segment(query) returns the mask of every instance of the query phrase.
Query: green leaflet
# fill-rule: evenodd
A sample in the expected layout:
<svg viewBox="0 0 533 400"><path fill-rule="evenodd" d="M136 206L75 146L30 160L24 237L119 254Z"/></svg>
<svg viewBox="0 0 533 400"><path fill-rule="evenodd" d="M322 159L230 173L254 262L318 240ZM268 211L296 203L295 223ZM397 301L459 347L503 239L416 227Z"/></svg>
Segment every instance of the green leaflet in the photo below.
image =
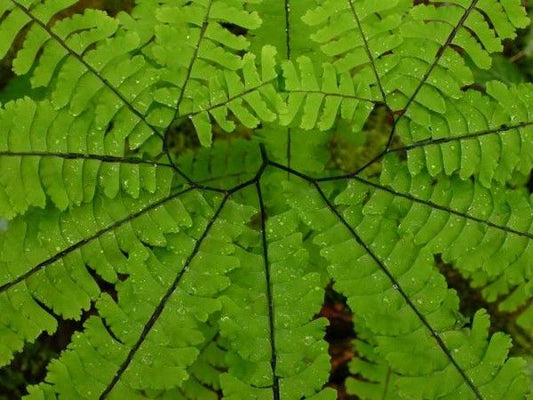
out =
<svg viewBox="0 0 533 400"><path fill-rule="evenodd" d="M300 128L310 130L316 127L322 131L330 130L337 119L338 113L351 124L353 131L359 131L362 127L360 121L366 120L375 102L370 99L371 95L370 90L366 84L359 80L360 76L354 79L348 74L342 74L338 78L333 65L323 64L324 69L321 82L317 78L311 60L305 56L297 59L299 75L292 63L288 62L283 65L285 81L285 89L288 93L287 103L288 111L280 121L284 125L288 125L292 122L299 123ZM294 120L300 115L300 121Z"/></svg>
<svg viewBox="0 0 533 400"><path fill-rule="evenodd" d="M253 178L261 164L261 155L257 143L243 139L236 139L230 142L220 141L213 144L214 151L207 149L201 149L197 151L190 150L183 153L177 161L177 165L181 167L185 172L197 181L207 184L213 184L219 187L230 187L246 180Z"/></svg>
<svg viewBox="0 0 533 400"><path fill-rule="evenodd" d="M396 396L395 389L397 377L392 371L384 358L377 354L373 345L368 341L371 341L371 333L367 338L361 330L358 335L363 339L355 341L354 347L360 356L352 361L350 365L350 372L353 374L359 374L365 378L365 380L351 379L346 380L347 390L351 393L357 393L361 397L373 400L387 400L392 399Z"/></svg>
<svg viewBox="0 0 533 400"><path fill-rule="evenodd" d="M38 49L45 42L47 38L39 33L43 31L41 24L48 24L55 15L77 2L75 0L49 1L25 0L16 2L12 1L2 1L0 4L0 12L6 18L3 22L1 31L2 45L0 49L0 57L4 57L12 45L18 33L29 24L31 24L28 43L28 48ZM27 12L31 7L35 20L30 16ZM25 60L30 63L33 60Z"/></svg>
<svg viewBox="0 0 533 400"><path fill-rule="evenodd" d="M527 176L533 167L532 88L528 83L512 85L483 78L478 70L490 70L493 56L529 22L520 0L392 1L356 0L138 0L114 16L72 0L0 0L0 56L10 62L17 77L10 84L28 91L5 90L13 100L0 105L0 221L8 220L0 235L0 365L6 366L27 343L35 342L43 332L54 334L61 319L84 321L59 357L49 363L45 380L27 388L26 400L82 399L245 400L333 400L339 396L328 383L331 366L325 334L327 319L318 316L330 284L348 300L357 336L346 385L349 392L365 400L521 400L531 395L525 361L515 355L511 337L490 327L489 312L480 309L471 317L460 314L460 299L437 267L435 258L442 259L502 313L514 313L522 335L533 336L532 237L532 196L516 177ZM376 141L383 149L362 149L376 156L356 171L334 171L338 133L360 144L372 132L375 116L381 114L386 131Z"/></svg>

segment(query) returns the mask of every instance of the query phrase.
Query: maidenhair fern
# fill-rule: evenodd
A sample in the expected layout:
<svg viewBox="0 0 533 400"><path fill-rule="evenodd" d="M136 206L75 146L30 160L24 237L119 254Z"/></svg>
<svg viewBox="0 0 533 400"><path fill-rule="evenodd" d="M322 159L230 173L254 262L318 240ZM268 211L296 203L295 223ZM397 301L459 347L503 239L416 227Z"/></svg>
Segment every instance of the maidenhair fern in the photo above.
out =
<svg viewBox="0 0 533 400"><path fill-rule="evenodd" d="M533 88L528 84L510 86L500 82L476 83L471 67L490 70L492 57L529 22L520 0L389 1L359 0L136 0L133 7L113 17L72 0L0 0L0 57L11 57L15 77L4 91L0 115L0 216L8 220L8 230L0 232L0 364L8 366L14 355L45 332L52 334L64 319L83 320L83 329L75 332L67 348L49 364L45 380L27 388L26 400L123 399L333 400L338 393L327 385L330 363L325 335L326 319L318 316L328 285L344 296L353 314L356 336L348 391L362 399L408 399L515 400L527 398L532 384L523 359L509 356L511 337L490 329L490 314L480 308L471 319L461 314L458 294L449 287L437 261L455 269L501 311L517 313L520 329L533 333L533 204L528 190L510 184L517 175L528 175L533 167ZM352 172L332 171L328 148L335 133L358 139L376 110L383 110L389 123L383 147ZM175 152L176 132L193 132L202 148Z"/></svg>

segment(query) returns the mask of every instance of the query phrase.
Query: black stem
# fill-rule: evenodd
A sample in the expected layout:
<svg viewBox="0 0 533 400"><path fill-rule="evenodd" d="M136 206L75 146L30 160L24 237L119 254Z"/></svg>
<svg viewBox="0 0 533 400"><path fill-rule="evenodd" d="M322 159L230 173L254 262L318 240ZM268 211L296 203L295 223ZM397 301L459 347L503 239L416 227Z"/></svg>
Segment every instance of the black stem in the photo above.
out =
<svg viewBox="0 0 533 400"><path fill-rule="evenodd" d="M273 392L273 400L280 400L280 396L279 377L276 370L277 364L277 351L275 333L275 320L274 301L270 266L268 254L267 236L266 229L266 220L267 216L260 182L258 179L255 184L260 207L261 225L262 251L265 273L266 294L268 309L269 333L271 349L271 358L270 363L273 376L272 390Z"/></svg>

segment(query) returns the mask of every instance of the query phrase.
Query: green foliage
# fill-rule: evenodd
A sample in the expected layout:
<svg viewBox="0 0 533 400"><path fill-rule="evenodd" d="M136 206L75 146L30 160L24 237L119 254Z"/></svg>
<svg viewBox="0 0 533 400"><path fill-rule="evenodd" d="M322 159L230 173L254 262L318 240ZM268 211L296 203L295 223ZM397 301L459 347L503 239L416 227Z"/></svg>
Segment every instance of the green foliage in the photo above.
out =
<svg viewBox="0 0 533 400"><path fill-rule="evenodd" d="M133 8L113 15L89 8L74 13L75 0L0 0L0 58L10 54L15 78L0 98L8 100L0 108L0 217L10 220L6 231L0 231L0 365L8 365L15 355L45 332L53 335L60 320L82 320L83 329L74 333L68 346L48 364L46 379L27 388L26 400L79 399L334 400L338 393L327 385L330 365L325 333L327 319L318 316L329 283L346 298L355 322L354 358L346 388L361 399L518 400L530 395L531 379L524 359L509 355L513 340L506 333L490 331L490 314L479 309L471 319L461 314L460 299L437 268L437 257L448 263L503 312L516 313L518 326L527 336L533 332L533 203L527 188L515 184L533 168L533 86L505 78L491 81L479 71L490 70L494 55L529 22L520 0L391 1L359 0L137 0ZM338 172L328 150L341 137L354 143L380 143L373 156L363 149L354 170ZM175 133L193 129L202 147L176 153L172 148ZM382 137L366 137L377 113L389 131Z"/></svg>

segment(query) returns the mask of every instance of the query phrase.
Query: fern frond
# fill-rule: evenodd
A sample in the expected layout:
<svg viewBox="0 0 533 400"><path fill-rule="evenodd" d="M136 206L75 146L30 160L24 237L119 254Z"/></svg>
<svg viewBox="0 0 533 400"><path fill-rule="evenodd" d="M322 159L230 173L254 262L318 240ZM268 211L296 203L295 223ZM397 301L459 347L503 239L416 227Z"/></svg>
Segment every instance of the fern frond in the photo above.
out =
<svg viewBox="0 0 533 400"><path fill-rule="evenodd" d="M339 72L343 73L352 71L357 69L364 77L364 81L373 83L376 94L383 102L387 99L381 76L383 64L380 59L386 54L393 51L403 41L397 31L403 15L410 6L409 1L395 1L384 3L378 3L370 1L338 0L331 0L308 12L304 17L304 21L310 25L320 27L320 29L310 37L320 43L322 51L329 57L335 59L334 64Z"/></svg>
<svg viewBox="0 0 533 400"><path fill-rule="evenodd" d="M397 206L401 223L398 228L400 233L412 236L416 244L426 247L434 254L441 254L444 261L452 264L466 277L470 279L474 287L480 287L485 298L490 302L498 301L501 311L515 311L525 305L527 314L528 303L531 298L531 274L529 263L532 256L533 222L533 209L529 193L501 187L492 187L490 191L479 184L454 178L437 177L433 178L426 174L421 174L411 178L405 168L401 168L397 163L388 160L385 173L380 184L372 185L380 192L366 206L378 213L394 201L394 195L405 203ZM526 313L521 321L527 327L531 326Z"/></svg>
<svg viewBox="0 0 533 400"><path fill-rule="evenodd" d="M72 208L65 212L49 209L29 212L11 222L9 231L2 233L2 246L0 254L2 269L0 294L14 312L10 318L8 313L3 321L8 328L12 318L20 319L19 313L29 313L26 318L44 322L46 329L50 331L48 319L38 315L39 303L55 314L68 318L79 318L81 311L89 308L90 302L95 300L100 291L88 271L93 269L107 282L117 282L117 273L128 273L125 267L129 259L123 254L128 254L130 258L141 260L146 258L146 246L163 246L167 244L163 233L174 232L183 224L189 224L187 216L182 214L183 207L179 198L189 190L170 193L170 183L160 179L155 202L151 196L144 196L137 200L124 196L119 196L112 200L97 195L93 203ZM9 346L10 352L2 352L0 359L3 364L8 360L13 350L20 350L24 340L35 340L40 322L28 325L21 325L12 332L16 338ZM149 223L152 228L142 229L143 223ZM24 301L14 301L15 294Z"/></svg>
<svg viewBox="0 0 533 400"><path fill-rule="evenodd" d="M366 329L371 331L378 345L378 351L387 361L394 372L400 375L397 382L399 396L411 399L438 398L483 399L489 396L502 399L523 396L526 390L522 385L525 378L521 371L522 361L518 359L505 360L510 344L509 338L502 334L487 338L488 318L485 313L478 313L471 329L457 330L458 300L454 292L447 289L445 281L436 268L431 252L426 248L415 243L412 236L398 231L397 211L393 208L378 216L367 208L365 192L358 186L350 186L332 201L320 186L307 188L300 186L289 190L288 201L315 233L314 242L322 249L321 253L329 265L328 269L338 291L346 296L357 321ZM294 190L300 194L304 189L308 194L304 203L302 196L294 197ZM500 387L499 380L515 383Z"/></svg>
<svg viewBox="0 0 533 400"><path fill-rule="evenodd" d="M481 1L475 0L447 2L430 2L412 7L411 1L396 1L379 4L371 1L333 0L306 15L306 22L323 27L312 37L322 44L322 48L330 57L339 58L335 62L339 72L352 71L362 75L365 82L373 82L375 89L392 110L403 112L405 116L425 127L429 126L432 113L446 114L446 99L457 99L462 97L461 88L474 82L472 75L463 58L468 56L481 68L490 68L491 62L490 54L501 51L503 40L515 37L517 29L525 27L529 22L519 1L501 3L494 0ZM427 35L429 29L433 34Z"/></svg>
<svg viewBox="0 0 533 400"><path fill-rule="evenodd" d="M395 94L389 100L392 109L409 109L408 114L411 119L417 119L417 112L423 113L422 107L438 113L445 113L444 100L449 97L454 98L461 97L460 87L473 83L472 76L465 64L464 57L468 56L481 68L488 69L491 65L490 54L503 50L502 41L516 36L516 29L526 27L529 22L519 1L513 1L501 3L495 0L450 1L442 8L437 1L411 8L407 19L402 23L401 32L405 40L397 51L401 59L396 67L387 72L395 77L385 84L388 92L394 87ZM422 33L428 28L432 31L432 36ZM462 49L464 56L453 49Z"/></svg>
<svg viewBox="0 0 533 400"><path fill-rule="evenodd" d="M272 47L264 47L261 54L261 68L259 72L255 60L255 56L247 53L242 60L242 68L236 71L213 72L205 86L195 87L194 100L188 99L180 109L183 114L175 114L172 118L190 118L195 126L201 144L207 146L211 144L213 122L217 123L225 132L232 132L235 128L235 119L245 126L252 129L257 127L261 121L272 122L281 114L285 113L286 106L274 86L278 78L275 58L276 50ZM166 88L156 92L156 99L168 107L168 112L174 108L172 90Z"/></svg>
<svg viewBox="0 0 533 400"><path fill-rule="evenodd" d="M366 83L357 78L353 78L347 73L338 76L333 66L325 63L322 78L317 77L311 60L305 56L297 59L299 74L292 62L284 62L283 67L285 82L285 89L288 93L288 113L282 116L281 121L282 125L289 125L298 117L300 121L296 121L300 128L308 130L316 127L323 131L329 130L337 120L337 115L341 114L342 118L350 122L354 131L358 131L362 128L361 121L365 121L373 108L375 102L371 98L371 92Z"/></svg>
<svg viewBox="0 0 533 400"><path fill-rule="evenodd" d="M232 280L235 284L226 292L221 321L221 335L227 337L233 354L227 375L222 376L222 386L226 399L272 398L311 399L332 399L336 397L333 391L321 391L326 380L329 367L329 358L326 351L326 344L322 338L325 319L312 319L319 309L324 295L320 275L309 270L308 255L302 247L301 233L293 233L297 228L298 221L293 211L270 216L267 223L261 188L258 183L257 189L260 197L261 217L261 236L259 246L264 246L261 254L249 255L246 270L236 270L232 275Z"/></svg>
<svg viewBox="0 0 533 400"><path fill-rule="evenodd" d="M253 9L258 12L263 20L263 24L255 32L251 39L251 49L256 52L264 45L275 45L279 52L286 61L282 66L283 71L286 64L290 64L299 57L312 55L312 61L315 66L320 64L323 59L318 51L316 44L308 39L312 29L303 22L302 18L309 9L316 6L316 0L302 0L298 1L284 0L274 0L253 5ZM305 167L306 171L317 171L326 164L327 156L319 147L327 142L327 136L307 132L297 128L300 118L284 111L273 124L263 124L262 129L257 130L261 141L270 148L270 157L291 166ZM287 83L285 78L281 77L278 89L287 101L286 93ZM299 80L295 74L295 84L300 85ZM278 127L280 121L287 128ZM304 146L301 151L296 151L300 146ZM310 158L314 162L308 162ZM292 125L287 123L293 121Z"/></svg>
<svg viewBox="0 0 533 400"><path fill-rule="evenodd" d="M233 114L241 123L253 129L263 120L272 122L282 110L283 105L272 85L277 78L275 68L275 49L271 47L264 47L261 54L261 70L259 74L255 62L255 56L249 53L242 56L249 46L249 41L244 37L231 32L226 26L231 25L247 31L259 28L261 20L256 12L247 11L246 7L249 2L244 0L234 1L210 0L205 1L182 2L183 4L163 7L157 15L159 23L155 30L155 44L151 51L157 63L166 67L161 79L167 82L166 87L158 91L156 95L159 102L166 106L164 119L171 125L177 118L190 117L196 127L201 144L207 145L211 144L211 116L225 131L232 131L235 127L234 123L228 119L228 113ZM174 54L183 54L186 56L177 58Z"/></svg>
<svg viewBox="0 0 533 400"><path fill-rule="evenodd" d="M162 136L157 127L148 122L146 113L150 102L150 88L155 82L158 71L146 64L141 54L131 58L129 53L138 52L141 45L138 33L119 30L118 22L99 10L88 10L82 15L75 15L50 24L50 18L60 10L51 7L48 2L34 1L25 3L7 0L4 2L12 5L5 9L11 11L0 25L0 29L13 18L19 21L18 29L22 29L26 24L31 23L31 27L24 39L22 49L18 52L14 62L14 71L20 74L30 71L33 86L56 86L49 96L54 107L59 109L67 107L74 116L87 111L87 107L93 106L95 124L102 130L113 124L113 129L119 135L128 137L131 148L138 148L152 136ZM66 7L76 2L69 1L64 4L55 2ZM6 25L6 36L14 33ZM39 65L30 70L37 59Z"/></svg>
<svg viewBox="0 0 533 400"><path fill-rule="evenodd" d="M216 209L197 194L183 198L183 208L172 216L182 219L185 223L180 231L175 229L161 237L166 243L152 241L135 249L132 242L125 249L128 253L126 268L122 273L127 274L129 278L117 284L118 301L104 292L96 301L97 315L88 320L83 334L77 335L70 349L51 365L47 382L64 382L54 387L59 396L76 396L84 399L107 398L113 389L113 396L136 398L136 391L145 388L156 390L167 390L178 387L190 377L186 369L197 359L201 349L210 339L206 325L209 317L220 309L221 305L216 296L230 283L226 275L231 270L239 267L239 259L233 255L235 248L231 241L243 230L243 223L238 223L233 218L239 215L246 219L250 212L231 202L214 198ZM82 366L101 365L98 371L89 371ZM229 214L233 225L233 229L228 229ZM46 391L46 383L36 390ZM153 379L152 374L158 375L159 379ZM70 376L68 384L65 373ZM165 353L165 362L160 358Z"/></svg>
<svg viewBox="0 0 533 400"><path fill-rule="evenodd" d="M448 175L458 173L464 179L474 176L483 186L490 187L492 183L503 184L509 181L516 171L527 175L533 165L531 154L531 127L533 123L528 111L531 107L531 86L526 84L515 87L507 87L502 84L492 82L487 85L487 92L491 97L486 96L474 91L468 91L460 100L446 100L446 114L432 114L429 130L423 125L402 118L395 130L405 146L390 149L389 152L407 152L409 170L415 175L425 170L434 176L444 173Z"/></svg>
<svg viewBox="0 0 533 400"><path fill-rule="evenodd" d="M59 209L63 210L70 206L92 201L98 188L107 196L113 198L122 191L137 199L142 192L155 193L157 176L170 178L173 174L171 166L164 163L144 160L139 157L126 156L123 142L110 133L92 125L92 118L88 115L76 117L65 111L57 111L48 101L36 102L26 98L7 104L0 112L0 124L2 128L0 135L0 166L2 173L0 180L1 197L0 206L0 214L6 217L11 217L24 212L30 207L35 206L44 208L48 197Z"/></svg>

